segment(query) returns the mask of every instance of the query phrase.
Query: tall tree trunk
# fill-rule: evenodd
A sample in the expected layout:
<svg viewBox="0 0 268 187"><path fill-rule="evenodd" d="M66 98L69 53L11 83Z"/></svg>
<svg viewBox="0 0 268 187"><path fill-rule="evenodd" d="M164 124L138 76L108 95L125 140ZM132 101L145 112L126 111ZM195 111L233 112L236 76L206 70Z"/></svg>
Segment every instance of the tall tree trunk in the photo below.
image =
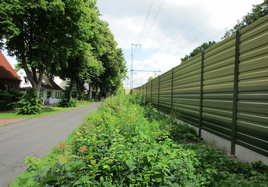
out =
<svg viewBox="0 0 268 187"><path fill-rule="evenodd" d="M109 95L110 85L108 89L109 90L105 89L106 95L106 99Z"/></svg>
<svg viewBox="0 0 268 187"><path fill-rule="evenodd" d="M101 84L100 99L101 100L102 99L103 91L103 84Z"/></svg>
<svg viewBox="0 0 268 187"><path fill-rule="evenodd" d="M97 81L96 81L92 84L93 83L89 84L89 98L92 99L92 94L93 88Z"/></svg>
<svg viewBox="0 0 268 187"><path fill-rule="evenodd" d="M69 95L67 99L69 102L72 96L72 91L74 83L74 80L76 76L75 73L71 78L71 80L69 88Z"/></svg>
<svg viewBox="0 0 268 187"><path fill-rule="evenodd" d="M41 88L41 84L43 79L43 69L40 69L39 71L39 75L38 79L35 72L31 72L28 67L26 61L25 57L22 57L22 59L23 69L25 70L27 77L31 84L34 91L37 92L37 98L39 99L40 94L39 93ZM24 56L23 54L22 56Z"/></svg>
<svg viewBox="0 0 268 187"><path fill-rule="evenodd" d="M99 86L99 82L97 82L95 89L96 90L95 95L95 100L99 99L98 98L98 92Z"/></svg>

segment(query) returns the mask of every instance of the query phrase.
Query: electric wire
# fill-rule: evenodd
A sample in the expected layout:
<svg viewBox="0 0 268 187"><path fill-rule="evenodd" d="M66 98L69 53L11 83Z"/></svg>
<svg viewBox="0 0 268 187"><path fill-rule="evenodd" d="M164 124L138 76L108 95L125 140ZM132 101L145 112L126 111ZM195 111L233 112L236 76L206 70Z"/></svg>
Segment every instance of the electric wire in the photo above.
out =
<svg viewBox="0 0 268 187"><path fill-rule="evenodd" d="M151 2L149 6L149 8L147 12L145 22L144 22L142 30L138 40L138 44L140 40L145 28L145 26L148 20L148 18L150 14L152 7L154 3L154 0L151 0Z"/></svg>
<svg viewBox="0 0 268 187"><path fill-rule="evenodd" d="M212 39L220 34L228 28L234 25L236 22L233 23L227 27L223 30L219 32L219 33L215 35L211 38L207 41L211 41L211 39Z"/></svg>
<svg viewBox="0 0 268 187"><path fill-rule="evenodd" d="M151 0L151 2L148 9L146 16L145 21L143 25L142 30L139 37L137 44L139 44L140 38L141 38L145 28L146 24L148 20L148 18L150 14L152 7L154 3L154 0ZM136 49L135 47L134 53L134 57L135 59ZM139 57L139 52L138 55Z"/></svg>
<svg viewBox="0 0 268 187"><path fill-rule="evenodd" d="M188 45L184 47L184 48L180 50L181 51L175 54L176 55L186 48L187 47L201 35L206 31L213 25L217 22L218 22L219 19L211 25L200 34L196 37L194 38L196 39L192 40L189 44L188 42ZM236 22L233 23L227 27L223 30L219 32L219 33L215 35L211 38L207 41L211 41L211 39L212 39L224 31L228 28L234 25ZM167 70L168 70L168 68L164 70L163 73ZM174 65L173 63L172 66Z"/></svg>
<svg viewBox="0 0 268 187"><path fill-rule="evenodd" d="M205 20L210 16L224 4L229 0L225 0L227 1L223 1L225 2L223 3L215 9L208 15L196 25L191 29L177 41L173 44L173 46L179 42L180 41L193 30ZM170 48L170 47L164 51L165 52L169 50Z"/></svg>
<svg viewBox="0 0 268 187"><path fill-rule="evenodd" d="M220 18L212 24L200 34L196 37L195 37L194 41L193 39L190 43L187 44L189 45L186 46L178 52L174 55L176 55L186 48L187 47L200 36L205 32L212 26L222 18Z"/></svg>
<svg viewBox="0 0 268 187"><path fill-rule="evenodd" d="M159 7L153 21L149 30L143 42L142 41L142 46L144 44L148 37L153 26L159 15L165 1L166 0L162 0L160 5L159 6Z"/></svg>

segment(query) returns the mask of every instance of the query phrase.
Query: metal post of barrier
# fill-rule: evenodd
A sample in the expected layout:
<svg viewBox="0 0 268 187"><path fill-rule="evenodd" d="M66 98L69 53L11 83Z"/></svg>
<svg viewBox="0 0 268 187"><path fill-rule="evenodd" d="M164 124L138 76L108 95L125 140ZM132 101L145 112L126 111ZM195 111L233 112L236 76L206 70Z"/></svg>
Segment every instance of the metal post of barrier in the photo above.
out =
<svg viewBox="0 0 268 187"><path fill-rule="evenodd" d="M146 83L146 100L145 100L147 103L147 84L149 83Z"/></svg>
<svg viewBox="0 0 268 187"><path fill-rule="evenodd" d="M174 68L172 68L172 74L171 87L171 113L173 109L173 80L174 72Z"/></svg>
<svg viewBox="0 0 268 187"><path fill-rule="evenodd" d="M232 125L231 143L231 154L235 154L235 147L236 131L237 113L237 103L238 85L238 79L239 65L240 41L240 31L237 31L236 34L236 42L235 55L235 59L234 76L234 81L233 98L233 108Z"/></svg>
<svg viewBox="0 0 268 187"><path fill-rule="evenodd" d="M150 81L151 83L151 105L152 103L152 80Z"/></svg>
<svg viewBox="0 0 268 187"><path fill-rule="evenodd" d="M160 76L157 77L159 77L158 80L158 111L160 111L159 107L160 93Z"/></svg>
<svg viewBox="0 0 268 187"><path fill-rule="evenodd" d="M201 74L200 89L200 104L199 108L200 106L199 111L199 137L201 137L202 123L202 115L203 99L203 83L204 79L203 81L204 67L204 55L205 55L204 51L202 51L201 68Z"/></svg>

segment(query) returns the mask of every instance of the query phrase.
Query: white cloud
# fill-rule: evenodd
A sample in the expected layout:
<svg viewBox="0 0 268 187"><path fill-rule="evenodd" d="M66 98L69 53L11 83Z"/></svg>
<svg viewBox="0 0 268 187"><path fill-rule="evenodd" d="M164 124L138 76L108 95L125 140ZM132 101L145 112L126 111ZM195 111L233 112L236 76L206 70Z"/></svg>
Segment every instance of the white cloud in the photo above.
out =
<svg viewBox="0 0 268 187"><path fill-rule="evenodd" d="M161 73L157 72L156 71L156 75L162 74L163 73L169 70L173 67L175 67L180 64L182 56L180 55L175 55L177 56L161 53L154 53L151 57L142 61L138 60L134 60L133 62L134 70L142 70L157 71L161 70ZM154 72L148 72L134 71L133 78L134 81L133 86L136 87L147 82L149 77L150 76L154 77L155 76ZM123 82L125 82L125 86L128 82L129 84L129 79Z"/></svg>
<svg viewBox="0 0 268 187"><path fill-rule="evenodd" d="M153 22L160 4L163 0L155 0L143 32L141 39L139 40L151 0L115 0L111 1L105 0L98 0L97 5L102 15L100 19L107 21L111 30L114 35L119 47L123 49L129 70L129 63L131 56L130 54L131 44L139 43L143 44L140 54L140 58L134 61L134 69L162 70L166 69L170 69L180 63L180 59L191 52L195 48L205 42L211 40L220 41L220 38L223 36L225 28L236 25L236 20L240 19L249 12L251 11L253 4L258 4L263 2L263 0L221 0L217 1L213 0L189 0L185 1L179 0L166 0L158 16L157 20ZM141 75L135 74L134 77L140 78ZM148 77L140 79L144 82ZM146 38L148 32L148 37Z"/></svg>

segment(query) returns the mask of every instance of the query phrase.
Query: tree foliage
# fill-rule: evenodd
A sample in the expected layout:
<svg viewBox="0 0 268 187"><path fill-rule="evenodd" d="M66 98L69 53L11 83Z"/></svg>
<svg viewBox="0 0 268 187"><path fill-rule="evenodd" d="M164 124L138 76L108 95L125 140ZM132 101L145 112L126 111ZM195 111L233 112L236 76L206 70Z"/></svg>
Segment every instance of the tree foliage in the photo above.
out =
<svg viewBox="0 0 268 187"><path fill-rule="evenodd" d="M216 42L214 41L209 41L208 43L204 43L193 50L190 54L191 55L187 55L187 53L184 58L181 58L181 62L182 62L186 61L200 53L205 50L216 44Z"/></svg>
<svg viewBox="0 0 268 187"><path fill-rule="evenodd" d="M59 76L64 79L66 78L70 80L70 95L66 99L71 100L71 90L75 85L81 98L85 90L84 83L89 83L92 91L94 86L97 93L100 90L105 91L106 95L111 92L115 91L121 84L123 78L126 77L126 67L124 57L121 49L117 48L117 44L106 22L100 20L100 14L95 0L39 0L35 1L29 0L5 0L0 2L0 48L6 48L10 56L15 56L19 62L18 67L22 67L26 72L27 76L35 91L40 91L43 75L45 74L51 77L55 76Z"/></svg>
<svg viewBox="0 0 268 187"><path fill-rule="evenodd" d="M148 79L148 82L152 81L154 79L151 75Z"/></svg>
<svg viewBox="0 0 268 187"><path fill-rule="evenodd" d="M253 12L249 13L243 17L242 21L238 20L236 21L238 22L232 29L228 30L226 30L224 36L221 38L222 40L227 38L229 37L239 30L241 30L251 24L263 17L267 15L268 15L268 0L264 0L264 2L260 4L256 5L253 5L252 11Z"/></svg>

